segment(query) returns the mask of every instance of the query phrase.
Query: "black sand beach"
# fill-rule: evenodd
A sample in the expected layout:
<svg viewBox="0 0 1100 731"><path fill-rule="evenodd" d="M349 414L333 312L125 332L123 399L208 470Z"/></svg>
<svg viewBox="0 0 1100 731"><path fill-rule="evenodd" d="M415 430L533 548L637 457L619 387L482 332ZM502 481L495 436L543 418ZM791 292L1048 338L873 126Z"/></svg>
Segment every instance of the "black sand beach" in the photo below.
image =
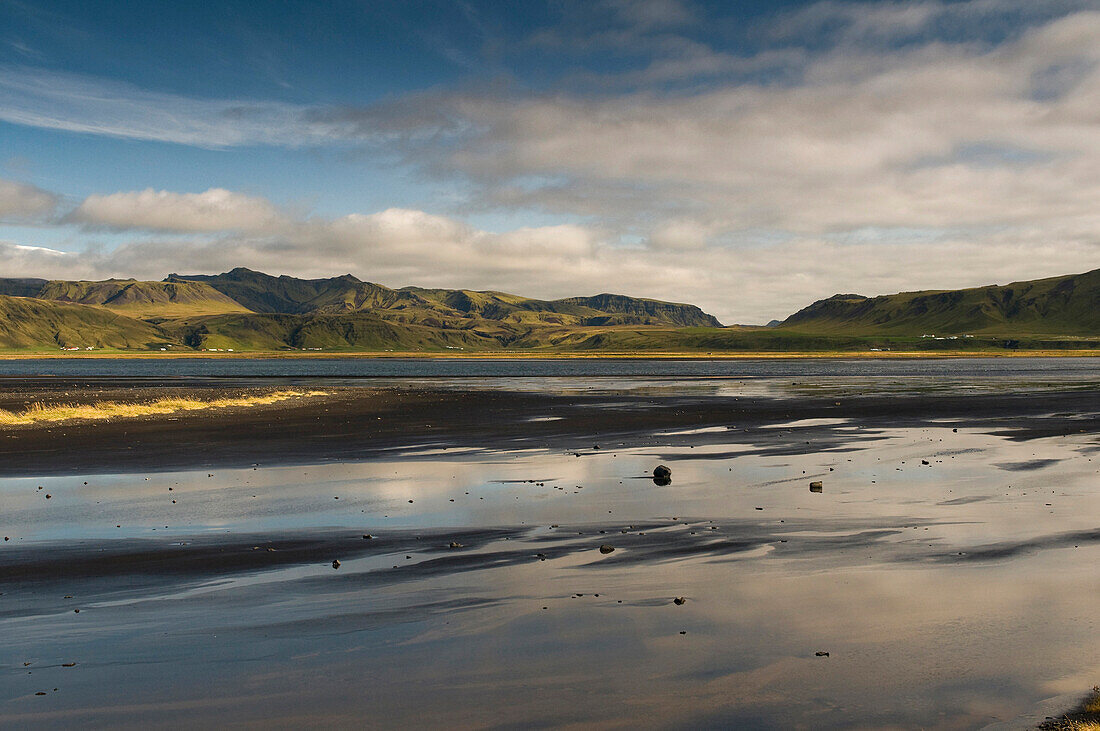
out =
<svg viewBox="0 0 1100 731"><path fill-rule="evenodd" d="M0 560L0 725L18 727L336 726L493 728L518 726L812 728L979 728L999 722L1025 727L1044 699L1083 691L1095 684L1100 492L1095 489L1100 393L1086 367L1071 378L960 376L806 382L796 379L618 379L579 388L573 381L308 382L328 395L270 405L111 421L14 427L0 435L0 498L4 503ZM32 399L69 403L265 392L291 383L276 380L87 377L5 377L0 408L20 408ZM655 465L671 467L671 485L654 484Z"/></svg>
<svg viewBox="0 0 1100 731"><path fill-rule="evenodd" d="M800 440L785 439L785 432L753 432L753 428L806 419L845 419L866 427L917 427L928 423L984 429L1016 439L1100 432L1100 391L1087 386L983 393L902 393L791 397L698 395L669 392L598 394L565 394L483 389L324 386L327 395L283 403L100 422L69 422L13 427L0 436L0 475L153 471L356 460L403 450L414 454L419 449L470 447L492 450L536 447L588 453L601 438L618 446L732 444L752 443L774 453L815 451L835 445L837 438L828 426L800 432ZM0 380L0 408L19 409L30 403L92 403L96 401L149 401L183 395L198 398L269 393L274 387L243 387L201 382L184 387L168 382L142 382L130 385L117 379L9 379ZM728 425L730 430L654 437L657 432Z"/></svg>

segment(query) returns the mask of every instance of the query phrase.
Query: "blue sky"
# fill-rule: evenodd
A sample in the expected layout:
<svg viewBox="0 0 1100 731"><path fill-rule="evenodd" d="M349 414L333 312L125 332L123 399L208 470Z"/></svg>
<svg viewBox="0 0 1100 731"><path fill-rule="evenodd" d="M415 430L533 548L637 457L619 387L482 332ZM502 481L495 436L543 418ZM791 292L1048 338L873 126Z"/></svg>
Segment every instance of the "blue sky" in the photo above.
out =
<svg viewBox="0 0 1100 731"><path fill-rule="evenodd" d="M882 292L975 285L1100 268L1100 117L1100 0L915 0L911 2L694 2L690 0L527 0L523 2L37 2L0 0L0 276L161 277L171 271L217 271L240 265L309 277L350 273L385 284L491 288L549 297L609 291L698 303L728 322L763 322L837 291Z"/></svg>

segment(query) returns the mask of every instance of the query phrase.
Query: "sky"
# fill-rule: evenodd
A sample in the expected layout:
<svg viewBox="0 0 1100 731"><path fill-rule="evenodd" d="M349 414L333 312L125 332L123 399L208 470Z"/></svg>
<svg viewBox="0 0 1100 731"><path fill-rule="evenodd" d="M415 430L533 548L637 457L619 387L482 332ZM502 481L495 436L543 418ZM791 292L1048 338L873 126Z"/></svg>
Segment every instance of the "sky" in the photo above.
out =
<svg viewBox="0 0 1100 731"><path fill-rule="evenodd" d="M697 304L726 323L766 323L834 293L876 294L1000 283L1100 269L1100 0L926 0L873 2L745 0L438 0L228 0L216 3L0 0L0 276L164 278L169 273L215 273L239 266L308 278L350 274L385 285L490 289L548 298L611 292Z"/></svg>

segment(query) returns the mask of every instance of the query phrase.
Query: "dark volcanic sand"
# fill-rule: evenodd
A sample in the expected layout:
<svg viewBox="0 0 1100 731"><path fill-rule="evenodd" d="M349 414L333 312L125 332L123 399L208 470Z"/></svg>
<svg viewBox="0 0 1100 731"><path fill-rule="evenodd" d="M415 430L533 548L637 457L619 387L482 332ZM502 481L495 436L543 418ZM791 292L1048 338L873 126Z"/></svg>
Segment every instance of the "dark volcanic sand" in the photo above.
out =
<svg viewBox="0 0 1100 731"><path fill-rule="evenodd" d="M814 392L685 385L591 391L319 386L331 396L287 404L128 421L15 429L0 436L0 563L0 727L494 727L977 728L1035 710L1045 698L1084 691L1098 681L1100 464L1093 462L1100 425L1100 394L1089 385L991 384L981 389L843 388ZM11 408L33 397L62 401L147 399L179 391L179 383L5 379L0 405ZM672 467L672 484L661 488L646 477L659 462ZM218 385L199 381L185 388L213 395ZM239 380L227 388L272 387Z"/></svg>
<svg viewBox="0 0 1100 731"><path fill-rule="evenodd" d="M754 427L795 420L829 418L849 419L865 427L905 427L929 423L990 429L1019 439L1100 431L1100 390L1088 389L1015 393L847 395L841 397L807 398L662 394L561 394L484 390L374 388L321 385L330 395L263 406L180 413L172 416L97 422L68 422L13 428L0 435L0 475L169 470L364 459L399 449L434 447L474 447L487 449L544 448L587 451L601 439L617 445L741 443L759 443ZM169 385L145 382L128 388L116 379L69 381L58 379L6 379L0 382L0 408L18 409L33 401L76 403L96 401L148 401L181 394L202 398L263 391L268 389ZM837 439L829 427L801 434L814 440L783 440L781 433L766 436L771 450L802 452L823 448ZM737 427L719 435L707 433L653 439L654 432L712 426Z"/></svg>

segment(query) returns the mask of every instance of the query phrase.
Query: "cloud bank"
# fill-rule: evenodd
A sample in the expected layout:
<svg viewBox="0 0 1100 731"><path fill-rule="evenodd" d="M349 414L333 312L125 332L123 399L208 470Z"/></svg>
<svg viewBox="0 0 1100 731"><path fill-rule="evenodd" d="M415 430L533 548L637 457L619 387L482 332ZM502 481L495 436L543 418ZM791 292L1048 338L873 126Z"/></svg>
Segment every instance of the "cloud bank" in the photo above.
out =
<svg viewBox="0 0 1100 731"><path fill-rule="evenodd" d="M86 77L20 68L0 73L0 120L52 129L224 149L251 146L356 148L367 166L386 159L459 193L432 212L402 208L303 219L260 197L218 188L196 193L144 190L90 195L63 219L86 230L88 249L62 258L93 273L161 276L168 271L248 266L305 276L350 272L385 283L494 288L546 297L612 291L698 303L728 322L764 322L839 291L873 294L907 289L960 287L1100 268L1100 8L1094 0L994 0L851 3L828 0L770 18L739 32L754 40L735 49L716 43L709 29L725 27L711 9L673 0L613 1L576 7L576 17L602 21L546 28L512 45L556 55L565 70L539 86L512 79L416 92L368 105L333 106L184 98ZM0 217L42 217L53 211L57 197L27 185L0 183ZM463 222L470 213L549 216L563 224L487 232ZM23 267L29 255L5 248L0 261ZM589 63L596 54L612 55L620 64ZM120 243L109 232L132 232Z"/></svg>
<svg viewBox="0 0 1100 731"><path fill-rule="evenodd" d="M19 222L38 219L51 213L57 207L59 200L58 196L29 184L0 178L0 221Z"/></svg>

